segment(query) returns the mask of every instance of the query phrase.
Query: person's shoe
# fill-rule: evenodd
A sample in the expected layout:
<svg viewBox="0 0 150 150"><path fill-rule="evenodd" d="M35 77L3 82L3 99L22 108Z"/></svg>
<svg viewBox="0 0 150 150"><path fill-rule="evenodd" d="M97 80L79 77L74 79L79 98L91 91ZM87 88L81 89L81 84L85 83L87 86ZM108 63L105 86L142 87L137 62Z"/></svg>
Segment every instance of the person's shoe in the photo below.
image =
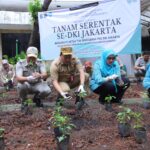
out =
<svg viewBox="0 0 150 150"><path fill-rule="evenodd" d="M43 103L41 102L40 98L38 98L35 96L34 95L33 101L36 105L38 107L43 107Z"/></svg>

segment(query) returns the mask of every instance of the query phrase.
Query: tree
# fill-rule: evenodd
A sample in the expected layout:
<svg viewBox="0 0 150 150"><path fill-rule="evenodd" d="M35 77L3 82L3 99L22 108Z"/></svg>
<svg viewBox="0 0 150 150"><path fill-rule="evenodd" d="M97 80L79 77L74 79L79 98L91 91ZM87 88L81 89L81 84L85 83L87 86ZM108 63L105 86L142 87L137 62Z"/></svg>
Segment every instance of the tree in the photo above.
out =
<svg viewBox="0 0 150 150"><path fill-rule="evenodd" d="M52 0L44 0L43 5L40 7L39 3L41 2L38 0L34 0L34 2L32 2L29 4L29 8L28 8L30 13L31 13L33 24L33 30L32 30L28 46L34 46L38 48L39 50L40 48L40 40L39 29L38 18L37 14L39 11L47 11L50 4ZM34 11L33 7L37 7L36 8ZM35 4L34 6L31 4ZM37 10L38 12L36 12Z"/></svg>

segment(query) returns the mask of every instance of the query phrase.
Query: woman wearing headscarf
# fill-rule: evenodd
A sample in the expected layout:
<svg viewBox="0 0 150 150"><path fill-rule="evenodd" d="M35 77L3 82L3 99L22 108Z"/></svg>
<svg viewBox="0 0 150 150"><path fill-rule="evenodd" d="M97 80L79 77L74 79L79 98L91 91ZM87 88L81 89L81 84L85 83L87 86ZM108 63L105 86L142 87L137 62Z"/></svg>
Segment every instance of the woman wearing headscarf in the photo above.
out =
<svg viewBox="0 0 150 150"><path fill-rule="evenodd" d="M143 83L144 88L148 91L148 95L150 99L150 63L147 67L147 69L146 74L144 78Z"/></svg>
<svg viewBox="0 0 150 150"><path fill-rule="evenodd" d="M101 55L101 59L96 61L96 62L93 69L93 73L91 78L90 85L91 88L94 93L99 94L99 102L104 105L105 99L108 96L114 96L114 99L113 97L112 102L116 102L120 103L125 91L126 91L130 84L129 80L125 77L121 77L120 68L120 67L117 61L116 60L116 53L112 50L104 50Z"/></svg>

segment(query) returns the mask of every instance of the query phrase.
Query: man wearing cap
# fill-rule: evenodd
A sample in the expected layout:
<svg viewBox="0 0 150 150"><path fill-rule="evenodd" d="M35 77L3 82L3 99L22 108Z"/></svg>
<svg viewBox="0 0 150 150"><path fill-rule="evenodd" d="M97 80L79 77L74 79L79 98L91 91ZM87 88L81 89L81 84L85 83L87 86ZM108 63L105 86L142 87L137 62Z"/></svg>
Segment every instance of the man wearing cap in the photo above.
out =
<svg viewBox="0 0 150 150"><path fill-rule="evenodd" d="M51 65L50 70L51 77L53 84L55 88L61 96L62 97L65 99L69 99L72 98L68 95L68 91L69 93L70 89L72 89L76 87L78 87L78 92L85 92L84 85L85 80L88 81L88 74L85 75L83 67L79 59L73 56L72 53L72 48L70 47L62 47L61 50L60 57L54 60ZM77 98L76 100L76 104L78 102ZM56 100L59 101L59 99Z"/></svg>
<svg viewBox="0 0 150 150"><path fill-rule="evenodd" d="M84 68L85 72L89 74L90 77L92 74L92 62L88 61L87 60L84 64Z"/></svg>
<svg viewBox="0 0 150 150"><path fill-rule="evenodd" d="M2 61L2 65L0 69L0 83L1 87L5 87L6 90L9 90L13 88L14 79L15 75L15 71L13 65L9 64L8 60L7 59L3 59Z"/></svg>
<svg viewBox="0 0 150 150"><path fill-rule="evenodd" d="M44 105L41 103L41 99L44 98L49 95L51 91L49 87L46 82L43 81L47 76L45 65L40 59L37 59L38 55L38 51L36 47L29 47L26 52L27 56L26 60L20 60L16 65L16 77L18 82L17 89L20 97L22 101L22 110L23 110L25 106L24 103L27 98L27 94L32 93L30 94L35 94L34 99L33 97L33 102L35 102L37 107L41 107Z"/></svg>

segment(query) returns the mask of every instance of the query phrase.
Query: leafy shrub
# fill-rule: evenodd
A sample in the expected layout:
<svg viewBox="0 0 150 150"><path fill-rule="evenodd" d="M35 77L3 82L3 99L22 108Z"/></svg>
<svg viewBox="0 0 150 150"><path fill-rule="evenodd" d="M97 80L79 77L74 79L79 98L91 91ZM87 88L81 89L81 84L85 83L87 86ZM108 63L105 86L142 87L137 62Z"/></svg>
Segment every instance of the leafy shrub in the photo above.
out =
<svg viewBox="0 0 150 150"><path fill-rule="evenodd" d="M123 107L123 111L119 112L117 115L117 121L118 119L119 123L124 123L122 124L129 123L131 120L133 115L133 111L129 108L125 107Z"/></svg>
<svg viewBox="0 0 150 150"><path fill-rule="evenodd" d="M32 20L34 23L38 15L38 12L41 10L42 6L40 0L32 0L29 4L28 6L28 10L32 18Z"/></svg>
<svg viewBox="0 0 150 150"><path fill-rule="evenodd" d="M105 97L105 101L108 103L110 103L111 102L114 97L115 99L115 96L107 95L109 96Z"/></svg>
<svg viewBox="0 0 150 150"><path fill-rule="evenodd" d="M68 116L62 115L62 107L60 106L56 106L55 111L54 111L52 116L50 120L54 128L59 128L60 132L61 132L61 136L57 137L58 141L60 142L64 140L66 137L67 139L67 136L71 134L72 129L75 127L74 124L71 123L71 120Z"/></svg>

